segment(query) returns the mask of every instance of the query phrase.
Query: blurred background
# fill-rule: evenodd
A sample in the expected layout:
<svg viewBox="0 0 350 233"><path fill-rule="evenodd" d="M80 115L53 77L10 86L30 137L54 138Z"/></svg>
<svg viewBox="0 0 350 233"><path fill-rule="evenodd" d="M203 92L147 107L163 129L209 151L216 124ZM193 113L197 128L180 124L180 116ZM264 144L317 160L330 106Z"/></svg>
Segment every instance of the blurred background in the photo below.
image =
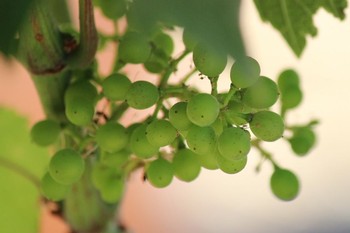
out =
<svg viewBox="0 0 350 233"><path fill-rule="evenodd" d="M307 47L299 59L294 55L278 32L269 25L262 22L252 1L242 1L241 18L241 26L249 55L258 60L262 70L262 75L275 79L284 68L296 68L301 77L304 99L302 105L288 115L288 123L305 123L314 118L320 119L320 123L316 128L318 139L316 148L305 157L297 157L291 151L288 144L281 140L277 142L264 144L281 166L292 170L297 174L301 182L301 192L296 200L289 202L283 202L275 198L269 189L269 179L273 169L269 163L264 163L259 174L255 170L261 156L255 151L251 151L246 168L238 174L229 175L219 171L211 171L203 169L198 179L191 183L185 183L174 179L171 185L164 189L157 189L142 180L142 172L137 172L130 178L124 201L120 208L120 219L134 233L243 233L277 232L294 233L350 233L350 150L349 146L350 118L350 26L349 9L346 13L348 19L341 22L321 9L314 18L318 33L317 38L309 38ZM31 123L43 118L43 113L32 83L26 71L20 65L0 60L0 105L10 107L29 118ZM42 233L59 233L66 232L65 226L58 220L50 216L43 211ZM228 87L229 77L227 73L222 75L222 85ZM98 24L107 30L110 25L99 18ZM136 75L142 72L129 67L131 74ZM103 58L107 62L112 53L106 52ZM180 41L180 33L172 33ZM207 84L202 81L204 90Z"/></svg>

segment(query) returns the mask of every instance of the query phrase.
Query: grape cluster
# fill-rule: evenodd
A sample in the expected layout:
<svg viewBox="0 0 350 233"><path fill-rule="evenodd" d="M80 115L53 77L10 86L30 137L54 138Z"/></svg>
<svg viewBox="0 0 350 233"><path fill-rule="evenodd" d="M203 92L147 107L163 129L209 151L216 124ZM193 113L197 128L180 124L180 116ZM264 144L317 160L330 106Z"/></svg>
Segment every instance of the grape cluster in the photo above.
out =
<svg viewBox="0 0 350 233"><path fill-rule="evenodd" d="M300 156L307 154L315 144L316 138L313 128L314 122L309 124L294 126L287 125L285 121L286 112L300 104L302 95L298 74L292 70L283 71L276 82L262 74L259 63L251 57L242 57L235 60L227 77L232 82L226 91L217 91L217 80L225 78L224 70L228 63L227 54L201 42L185 28L183 39L186 49L180 56L173 56L174 44L171 36L160 28L147 35L134 26L132 11L127 14L129 25L128 30L116 40L109 41L118 45L118 54L113 72L106 77L101 77L97 71L97 62L86 70L73 72L73 76L64 94L65 113L66 119L59 122L49 119L41 121L34 125L31 132L33 141L41 146L56 146L57 150L50 160L47 171L42 179L42 192L45 197L54 201L63 200L67 194L89 169L85 169L87 163L93 167L89 175L93 185L106 203L117 203L123 195L125 182L131 172L143 167L146 180L155 187L162 188L168 186L175 177L181 181L190 182L198 177L202 168L214 170L219 169L228 174L234 174L243 170L247 164L252 146L259 150L263 158L273 163L274 170L270 181L272 192L281 200L293 200L299 192L299 181L293 172L279 166L270 153L262 148L262 142L272 142L282 139L288 141L294 153ZM157 82L143 79L134 81L121 70L128 64L140 64L147 71L160 77ZM175 84L168 82L180 62L187 54L192 54L195 70ZM126 13L126 1L118 0L118 4L110 4L110 1L94 1L107 17L115 20ZM120 120L126 111L135 111L147 109L152 113L143 119L128 125L122 124ZM211 82L211 93L203 92L194 87L185 85L188 78L204 78ZM281 106L280 114L270 109L280 100ZM199 71L200 75L194 76L195 71Z"/></svg>

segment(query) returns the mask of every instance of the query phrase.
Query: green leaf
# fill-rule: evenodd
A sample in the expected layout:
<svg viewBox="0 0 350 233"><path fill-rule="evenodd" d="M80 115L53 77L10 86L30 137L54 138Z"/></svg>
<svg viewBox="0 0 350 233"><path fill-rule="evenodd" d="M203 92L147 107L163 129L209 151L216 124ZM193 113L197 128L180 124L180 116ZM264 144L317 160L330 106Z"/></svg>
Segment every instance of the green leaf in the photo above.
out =
<svg viewBox="0 0 350 233"><path fill-rule="evenodd" d="M9 110L0 107L0 204L1 208L0 215L0 232L13 233L21 232L22 233L29 233L38 232L39 215L40 207L40 194L38 189L38 185L49 159L46 149L40 148L34 145L30 140L28 123L26 119Z"/></svg>
<svg viewBox="0 0 350 233"><path fill-rule="evenodd" d="M13 52L12 50L16 43L14 39L17 31L22 21L25 17L28 9L34 0L0 0L0 32L1 30L0 37L0 52L3 52L6 56Z"/></svg>
<svg viewBox="0 0 350 233"><path fill-rule="evenodd" d="M217 49L222 50L235 57L242 56L245 51L239 27L239 11L240 1L226 0L146 0L134 0L130 8L128 15L128 24L138 30L148 31L152 31L156 25L162 24L167 25L174 25L186 28L187 30L191 31L191 35L201 42L213 46Z"/></svg>
<svg viewBox="0 0 350 233"><path fill-rule="evenodd" d="M254 0L256 6L263 21L269 22L281 33L295 54L299 57L302 53L306 45L306 36L311 35L313 38L317 33L317 29L313 22L313 17L317 10L322 7L339 19L345 19L344 9L347 7L347 0L326 0L314 1L308 0L304 1L300 0Z"/></svg>

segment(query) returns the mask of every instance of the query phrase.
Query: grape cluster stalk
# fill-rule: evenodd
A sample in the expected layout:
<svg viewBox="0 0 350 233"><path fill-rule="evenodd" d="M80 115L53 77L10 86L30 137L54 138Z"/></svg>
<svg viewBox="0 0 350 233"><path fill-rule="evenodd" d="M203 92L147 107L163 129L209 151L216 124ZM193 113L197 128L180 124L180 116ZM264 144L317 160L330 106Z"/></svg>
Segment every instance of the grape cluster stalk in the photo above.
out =
<svg viewBox="0 0 350 233"><path fill-rule="evenodd" d="M118 4L111 4L107 1L96 0L94 3L108 19L115 21L126 16L128 26L125 32L108 35L98 32L100 40L99 50L103 50L106 43L113 43L117 45L118 51L112 72L106 76L101 76L98 71L99 64L96 59L84 68L72 68L62 98L64 113L61 118L48 117L36 123L31 130L32 141L41 146L53 146L55 150L41 183L42 195L48 200L65 203L66 214L72 226L81 231L80 222L70 215L72 197L79 189L89 190L101 199L91 201L97 205L100 201L107 206L117 205L122 199L128 178L134 170L143 169L146 182L157 188L163 188L169 186L174 178L187 182L195 180L203 169L218 170L228 174L235 174L242 171L250 158L250 152L253 147L260 152L262 160L270 162L274 170L271 176L270 185L273 194L278 198L285 201L293 200L298 196L300 187L299 180L292 171L279 165L272 154L264 148L265 142L270 143L284 139L297 156L304 156L312 149L316 142L314 130L315 120L301 125L291 125L286 122L286 114L301 104L302 98L300 78L296 71L289 69L283 70L277 78L277 82L261 73L259 62L250 56L237 57L233 64L229 63L227 54L191 35L189 29L184 28L183 35L184 51L179 55L174 55L174 41L168 32L174 28L168 25L158 25L152 32L146 34L133 25L132 9L125 0L117 0ZM122 70L127 64L136 64L158 77L158 81L142 79L136 81ZM176 83L171 80L172 74L176 72L179 65L187 56L191 56L195 68ZM138 111L151 108L153 112L142 119L127 125L121 124L121 119L129 110ZM188 85L188 79L208 79L211 85L211 93L205 92L194 86ZM232 81L225 91L218 91L217 84L220 79L228 79ZM281 105L279 113L271 109L277 104ZM222 73L227 66L231 66L229 74ZM88 184L88 188L84 189L81 183Z"/></svg>

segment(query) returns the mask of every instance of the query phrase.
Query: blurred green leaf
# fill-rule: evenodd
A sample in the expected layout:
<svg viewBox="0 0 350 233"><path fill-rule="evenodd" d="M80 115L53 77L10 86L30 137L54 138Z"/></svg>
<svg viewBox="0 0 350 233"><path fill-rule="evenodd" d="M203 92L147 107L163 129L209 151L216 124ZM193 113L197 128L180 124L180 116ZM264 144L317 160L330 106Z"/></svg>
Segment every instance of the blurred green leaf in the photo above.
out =
<svg viewBox="0 0 350 233"><path fill-rule="evenodd" d="M136 29L151 32L158 23L169 25L175 25L186 28L199 41L212 46L219 50L222 50L234 57L242 56L245 52L239 26L239 13L240 1L236 0L149 0L134 0L132 5L128 14L128 21L130 26Z"/></svg>
<svg viewBox="0 0 350 233"><path fill-rule="evenodd" d="M296 0L254 0L256 6L263 21L270 22L284 37L295 54L299 57L302 53L306 45L306 35L316 36L317 30L313 22L313 16L317 11L318 9L322 7L339 19L345 19L344 9L347 7L347 0L324 0L316 1L308 0L304 1Z"/></svg>
<svg viewBox="0 0 350 233"><path fill-rule="evenodd" d="M0 0L0 32L1 30L0 37L0 52L4 53L5 55L9 55L12 51L15 44L14 38L17 31L22 21L26 16L27 11L30 6L34 0Z"/></svg>
<svg viewBox="0 0 350 233"><path fill-rule="evenodd" d="M49 159L47 150L36 146L30 140L28 123L26 119L9 110L0 107L0 204L1 208L0 215L0 232L13 233L31 233L38 232L39 215L40 207L39 193L37 185L41 178Z"/></svg>

